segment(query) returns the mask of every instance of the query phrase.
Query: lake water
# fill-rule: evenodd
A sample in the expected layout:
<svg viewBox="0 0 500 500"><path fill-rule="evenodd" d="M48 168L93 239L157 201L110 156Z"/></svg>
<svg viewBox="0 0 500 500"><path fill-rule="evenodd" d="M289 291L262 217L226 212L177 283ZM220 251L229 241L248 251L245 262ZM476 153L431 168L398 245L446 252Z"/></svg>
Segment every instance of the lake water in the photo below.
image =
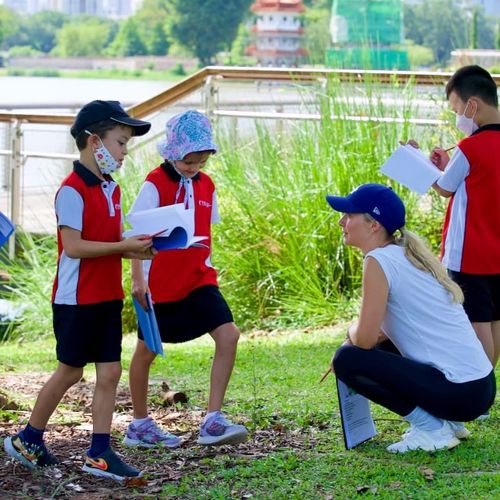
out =
<svg viewBox="0 0 500 500"><path fill-rule="evenodd" d="M0 109L5 110L35 108L35 109L54 108L74 110L78 109L84 104L95 99L110 100L118 100L126 107L136 104L165 90L171 86L171 82L136 80L79 79L75 78L11 77L1 77L0 82Z"/></svg>

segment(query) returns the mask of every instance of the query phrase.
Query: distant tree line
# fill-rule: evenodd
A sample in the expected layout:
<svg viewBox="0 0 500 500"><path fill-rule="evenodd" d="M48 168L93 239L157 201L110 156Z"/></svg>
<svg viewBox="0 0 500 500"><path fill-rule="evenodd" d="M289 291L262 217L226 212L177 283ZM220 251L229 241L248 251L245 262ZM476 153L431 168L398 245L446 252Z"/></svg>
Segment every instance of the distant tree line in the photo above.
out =
<svg viewBox="0 0 500 500"><path fill-rule="evenodd" d="M480 48L487 49L500 48L495 42L499 35L497 31L500 27L495 19L486 17L483 9L474 8L470 9L464 9L462 0L425 0L419 4L405 4L404 11L404 17L405 37L418 45L432 49L435 63L439 65L446 65L450 57L450 52L455 49L462 48Z"/></svg>
<svg viewBox="0 0 500 500"><path fill-rule="evenodd" d="M69 17L59 12L47 11L28 16L20 16L4 6L0 6L0 48L12 55L52 54L62 56L119 56L182 54L196 56L201 65L211 64L221 51L227 56L224 62L236 64L242 63L249 36L248 21L251 17L250 6L254 0L144 0L142 7L132 16L121 21L88 16ZM419 4L404 4L405 37L415 49L427 51L425 64L446 65L452 49L459 48L500 48L500 21L485 17L483 9L464 9L462 0L425 0ZM326 50L330 45L330 34L329 29L332 0L304 0L307 10L303 17L305 28L305 45L309 53L309 62L313 64L324 64Z"/></svg>
<svg viewBox="0 0 500 500"><path fill-rule="evenodd" d="M29 16L21 16L4 6L0 6L0 43L3 50L15 55L32 55L42 53L63 56L101 56L165 55L172 50L191 54L197 57L202 65L210 63L218 52L230 50L245 16L249 14L249 8L253 0L160 0L145 0L141 8L132 16L122 21L118 21L90 16L69 17L59 12L45 11Z"/></svg>

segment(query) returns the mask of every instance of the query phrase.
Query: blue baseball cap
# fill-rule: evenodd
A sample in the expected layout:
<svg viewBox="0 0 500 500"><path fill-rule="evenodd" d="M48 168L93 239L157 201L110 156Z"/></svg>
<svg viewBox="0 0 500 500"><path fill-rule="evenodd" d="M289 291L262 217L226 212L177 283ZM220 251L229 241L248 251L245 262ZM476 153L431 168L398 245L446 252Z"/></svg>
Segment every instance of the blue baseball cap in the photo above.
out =
<svg viewBox="0 0 500 500"><path fill-rule="evenodd" d="M344 213L367 213L380 223L391 235L397 230L401 228L405 225L405 208L403 203L399 196L389 187L383 185L372 183L368 183L360 186L345 197L327 195L326 200L334 210Z"/></svg>
<svg viewBox="0 0 500 500"><path fill-rule="evenodd" d="M131 127L133 131L133 136L140 136L145 134L151 129L151 123L133 118L126 112L118 101L111 101L95 100L83 106L76 116L75 121L70 130L72 136L75 138L89 126L102 121L111 120L123 125Z"/></svg>

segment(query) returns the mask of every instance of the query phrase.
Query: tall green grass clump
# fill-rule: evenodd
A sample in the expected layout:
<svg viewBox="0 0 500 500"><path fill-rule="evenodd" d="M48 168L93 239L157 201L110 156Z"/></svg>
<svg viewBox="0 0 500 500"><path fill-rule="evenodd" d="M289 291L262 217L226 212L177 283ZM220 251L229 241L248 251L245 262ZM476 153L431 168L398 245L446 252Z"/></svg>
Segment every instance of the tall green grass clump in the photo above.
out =
<svg viewBox="0 0 500 500"><path fill-rule="evenodd" d="M339 216L330 209L325 200L326 193L345 195L363 182L391 183L377 171L401 139L423 131L411 130L407 120L416 113L413 89L411 85L399 87L394 83L391 94L399 99L398 106L387 106L382 99L387 91L372 83L361 85L329 81L319 92L320 122L291 122L285 132L279 133L275 129L258 126L256 137L237 145L222 137L220 154L213 158L211 169L218 188L223 224L215 230L213 261L220 270L223 290L241 321L252 326L313 325L326 324L342 318L349 319L356 309L362 258L358 252L344 246L338 222ZM438 242L442 202L431 196L424 207L417 206L417 197L395 183L393 187L407 203L409 228L425 229L423 236ZM349 116L399 118L401 123L384 121L348 120Z"/></svg>

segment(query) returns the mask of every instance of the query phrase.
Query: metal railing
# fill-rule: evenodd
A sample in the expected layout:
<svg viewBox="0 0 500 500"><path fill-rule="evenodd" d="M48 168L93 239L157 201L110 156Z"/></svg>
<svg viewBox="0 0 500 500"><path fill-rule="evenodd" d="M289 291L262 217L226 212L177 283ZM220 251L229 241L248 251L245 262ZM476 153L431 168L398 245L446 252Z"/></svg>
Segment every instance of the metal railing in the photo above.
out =
<svg viewBox="0 0 500 500"><path fill-rule="evenodd" d="M260 119L299 120L321 120L319 113L290 113L279 109L274 111L252 111L237 109L220 109L216 97L218 85L222 82L287 82L301 84L316 82L323 86L330 80L346 83L367 83L404 85L410 82L416 85L429 86L443 86L450 77L450 73L398 71L313 69L209 66L204 68L162 92L146 100L131 107L127 110L133 117L144 118L172 106L187 96L201 90L203 110L212 120L221 117ZM75 159L76 155L58 152L41 152L23 150L23 124L72 125L75 114L61 114L2 112L0 116L0 122L7 123L10 128L10 149L0 149L0 156L8 156L8 181L11 219L16 225L20 223L21 191L22 167L28 158ZM401 119L391 117L341 116L346 120L397 121ZM435 125L444 123L440 120L415 118L408 120L413 123ZM493 75L496 82L500 84L500 75ZM9 251L13 252L14 237Z"/></svg>

